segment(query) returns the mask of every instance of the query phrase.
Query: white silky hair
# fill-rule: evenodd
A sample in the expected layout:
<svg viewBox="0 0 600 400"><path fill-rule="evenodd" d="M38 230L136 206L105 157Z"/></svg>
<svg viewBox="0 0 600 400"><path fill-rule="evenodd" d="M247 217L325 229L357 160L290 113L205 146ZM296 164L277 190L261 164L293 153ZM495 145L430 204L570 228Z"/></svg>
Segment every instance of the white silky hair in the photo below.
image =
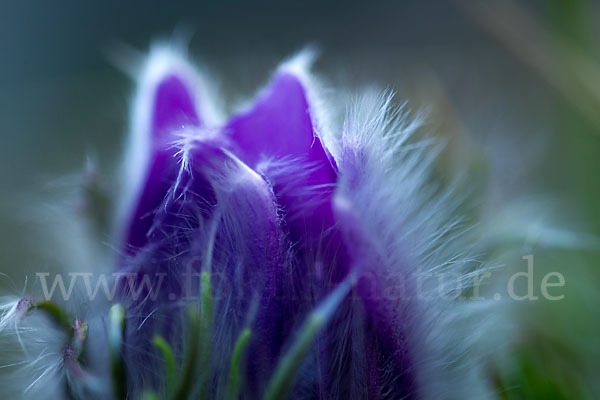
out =
<svg viewBox="0 0 600 400"><path fill-rule="evenodd" d="M418 299L409 306L417 309L403 313L411 320L402 322L408 342L415 355L415 367L420 397L430 399L486 398L492 396L481 372L482 355L476 341L483 326L489 327L488 315L481 308L457 300L456 297L472 283L473 277L484 270L471 253L473 242L468 239L469 225L460 217L461 197L452 186L446 188L438 185L433 174L434 159L442 147L438 141L417 136L422 122L421 116L411 117L405 110L405 106L393 106L393 95L389 92L378 93L370 91L353 102L348 111L341 137L342 148L338 160L342 177L335 197L348 203L368 238L374 242L387 266L404 277L412 277L407 283L421 282L422 290ZM444 274L446 287L440 286L439 274Z"/></svg>
<svg viewBox="0 0 600 400"><path fill-rule="evenodd" d="M34 399L49 398L60 398L63 390L61 375L65 335L54 328L51 322L47 320L45 316L34 313L27 315L26 309L22 309L24 297L16 296L5 296L0 301L0 385L3 395L7 398Z"/></svg>

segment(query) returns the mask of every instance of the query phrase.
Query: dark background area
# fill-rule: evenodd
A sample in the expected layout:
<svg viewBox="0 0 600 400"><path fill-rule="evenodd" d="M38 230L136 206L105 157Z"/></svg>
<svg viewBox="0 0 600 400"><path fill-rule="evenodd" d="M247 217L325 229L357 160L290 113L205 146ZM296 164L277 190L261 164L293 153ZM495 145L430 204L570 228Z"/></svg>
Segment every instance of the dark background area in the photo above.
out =
<svg viewBox="0 0 600 400"><path fill-rule="evenodd" d="M265 82L278 62L308 44L315 44L322 50L316 70L331 81L354 89L372 83L400 91L399 101L408 96L407 90L414 85L416 72L424 68L439 76L454 103L468 115L475 115L466 108L474 106L481 112L502 122L512 110L542 115L545 91L520 63L508 57L505 50L467 18L456 2L413 1L360 3L356 2L243 2L130 2L113 1L93 2L65 1L58 3L4 1L0 9L0 86L0 131L3 137L1 178L4 188L37 183L34 171L63 172L80 165L87 150L109 156L117 150L126 129L129 96L133 89L129 78L115 67L111 59L120 46L127 45L145 52L153 39L170 36L177 32L190 32L190 54L208 66L219 79L227 99L250 95ZM513 97L500 108L496 105L504 99ZM515 110L516 104L528 110Z"/></svg>

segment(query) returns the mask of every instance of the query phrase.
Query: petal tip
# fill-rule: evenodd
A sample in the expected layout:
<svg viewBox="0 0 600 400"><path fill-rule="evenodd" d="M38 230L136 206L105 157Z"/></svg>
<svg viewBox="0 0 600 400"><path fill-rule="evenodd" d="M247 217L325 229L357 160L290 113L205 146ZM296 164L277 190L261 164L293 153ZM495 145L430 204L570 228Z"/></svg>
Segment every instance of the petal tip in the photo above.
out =
<svg viewBox="0 0 600 400"><path fill-rule="evenodd" d="M296 76L302 81L306 79L311 69L319 54L317 47L313 45L309 45L281 63L277 70L278 73L287 73Z"/></svg>

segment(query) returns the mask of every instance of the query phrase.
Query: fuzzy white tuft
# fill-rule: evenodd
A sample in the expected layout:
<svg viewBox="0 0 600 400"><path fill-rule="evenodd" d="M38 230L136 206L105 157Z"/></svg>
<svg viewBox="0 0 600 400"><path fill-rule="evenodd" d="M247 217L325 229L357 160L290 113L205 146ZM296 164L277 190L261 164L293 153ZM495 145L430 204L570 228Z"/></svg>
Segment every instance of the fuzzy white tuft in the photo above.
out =
<svg viewBox="0 0 600 400"><path fill-rule="evenodd" d="M43 316L38 314L34 311L27 315L32 302L31 298L4 297L0 304L0 369L2 393L7 398L34 399L47 398L63 398L63 380L61 375L63 354L62 354L64 335L54 329L50 322Z"/></svg>
<svg viewBox="0 0 600 400"><path fill-rule="evenodd" d="M469 286L475 273L480 267L470 254L473 245L467 238L468 228L461 218L458 210L461 203L453 188L442 188L435 184L432 167L441 147L439 143L418 136L422 118L410 118L403 108L392 105L392 93L367 93L350 107L343 130L341 155L338 159L342 181L336 193L336 201L346 204L360 222L365 235L378 249L379 256L391 271L403 280L405 285L419 286L417 295L397 305L405 319L398 328L405 334L410 348L414 353L416 374L421 397L429 399L472 398L484 398L487 391L484 379L479 374L479 360L473 352L477 328L470 312L471 308L456 300L457 296ZM445 286L440 286L439 274L444 274ZM465 321L470 321L469 329L465 329Z"/></svg>

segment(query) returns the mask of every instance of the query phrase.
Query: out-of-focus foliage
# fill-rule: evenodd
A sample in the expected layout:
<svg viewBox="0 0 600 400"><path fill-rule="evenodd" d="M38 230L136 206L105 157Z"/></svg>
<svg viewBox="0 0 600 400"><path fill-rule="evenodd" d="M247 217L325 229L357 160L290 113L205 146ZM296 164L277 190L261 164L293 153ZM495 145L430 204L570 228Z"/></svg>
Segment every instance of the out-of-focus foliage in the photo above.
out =
<svg viewBox="0 0 600 400"><path fill-rule="evenodd" d="M594 399L600 394L600 387L596 377L600 367L600 321L597 317L600 295L597 289L600 282L600 253L597 243L600 232L600 124L600 64L596 25L598 9L594 3L583 0L553 0L544 3L535 11L521 2L466 3L466 9L480 26L499 39L516 58L532 68L537 75L555 89L553 96L555 114L548 116L557 135L544 168L540 173L540 179L559 178L548 187L548 195L560 199L559 212L547 216L550 221L565 224L593 239L588 243L580 237L569 244L549 247L539 245L532 248L540 276L549 271L560 271L566 277L565 299L554 302L540 300L531 304L515 304L511 306L516 320L517 337L491 368L491 375L498 388L500 397L506 399Z"/></svg>

